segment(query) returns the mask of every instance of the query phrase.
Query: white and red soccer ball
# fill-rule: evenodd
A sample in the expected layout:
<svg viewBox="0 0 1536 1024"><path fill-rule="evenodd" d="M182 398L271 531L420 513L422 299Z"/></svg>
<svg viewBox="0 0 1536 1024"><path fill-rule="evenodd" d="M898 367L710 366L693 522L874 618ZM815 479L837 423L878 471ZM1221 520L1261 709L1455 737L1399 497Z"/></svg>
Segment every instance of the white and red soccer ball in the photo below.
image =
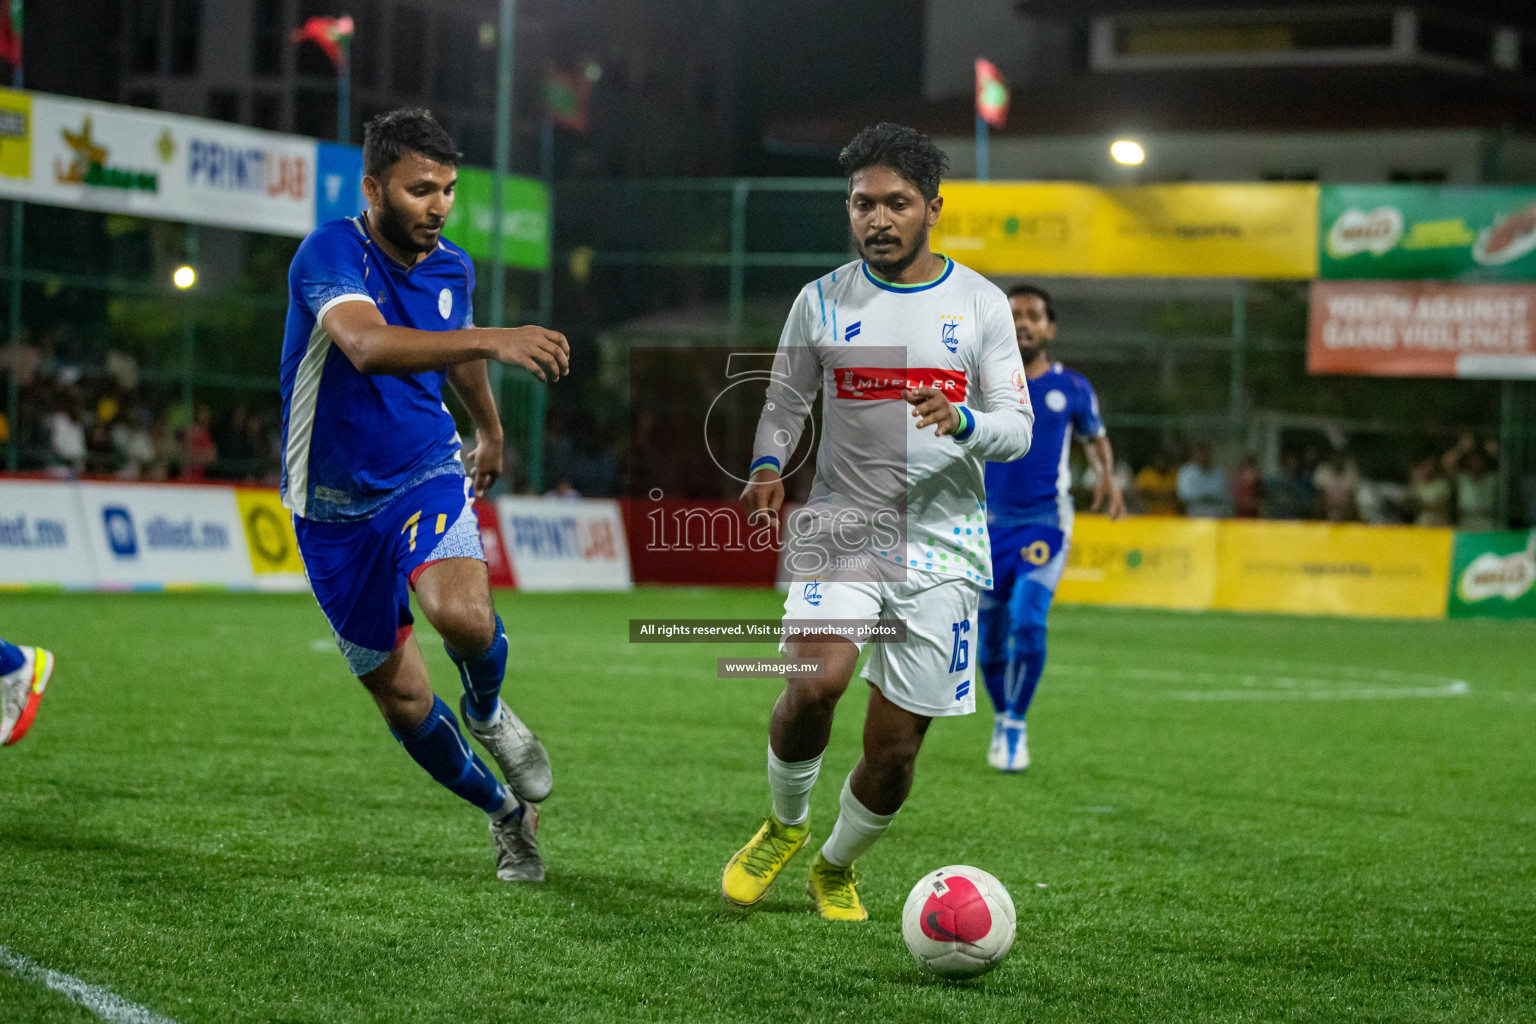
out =
<svg viewBox="0 0 1536 1024"><path fill-rule="evenodd" d="M976 977L996 967L1006 956L1015 940L1016 912L1009 893L995 877L974 867L953 865L934 870L919 881L908 896L902 913L902 930L907 947L919 964L941 977L954 981Z"/></svg>

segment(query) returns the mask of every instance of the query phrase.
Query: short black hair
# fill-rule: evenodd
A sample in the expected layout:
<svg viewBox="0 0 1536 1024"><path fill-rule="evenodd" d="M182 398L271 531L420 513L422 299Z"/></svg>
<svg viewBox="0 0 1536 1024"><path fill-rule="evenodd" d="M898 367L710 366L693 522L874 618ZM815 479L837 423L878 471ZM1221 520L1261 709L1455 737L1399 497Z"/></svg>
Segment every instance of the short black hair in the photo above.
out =
<svg viewBox="0 0 1536 1024"><path fill-rule="evenodd" d="M364 174L380 179L400 158L403 151L411 150L439 163L456 166L462 158L453 140L427 109L419 108L400 108L374 117L365 124L363 146Z"/></svg>
<svg viewBox="0 0 1536 1024"><path fill-rule="evenodd" d="M1010 300L1015 297L1030 296L1039 298L1044 306L1048 321L1052 323L1056 323L1057 315L1052 298L1046 290L1036 285L1025 283L1013 285L1007 292L1007 296Z"/></svg>
<svg viewBox="0 0 1536 1024"><path fill-rule="evenodd" d="M942 177L948 169L948 158L927 135L915 129L888 122L882 122L861 130L840 153L839 163L843 172L850 180L855 173L870 166L888 167L919 190L927 201L937 197Z"/></svg>

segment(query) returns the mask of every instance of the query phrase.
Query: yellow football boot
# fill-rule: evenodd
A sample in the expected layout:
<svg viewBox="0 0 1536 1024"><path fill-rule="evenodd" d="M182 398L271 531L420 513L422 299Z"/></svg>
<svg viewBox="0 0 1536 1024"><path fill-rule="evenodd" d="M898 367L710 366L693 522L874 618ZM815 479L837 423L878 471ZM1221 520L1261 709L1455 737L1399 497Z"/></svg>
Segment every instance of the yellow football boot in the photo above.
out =
<svg viewBox="0 0 1536 1024"><path fill-rule="evenodd" d="M726 866L722 879L722 890L727 899L741 906L750 906L762 899L770 885L790 860L810 839L809 821L795 826L782 824L771 812L749 843L735 853Z"/></svg>
<svg viewBox="0 0 1536 1024"><path fill-rule="evenodd" d="M862 921L868 919L868 915L859 898L856 888L857 876L852 865L845 867L838 867L831 864L818 852L812 863L807 889L815 904L818 913L825 919L837 921Z"/></svg>

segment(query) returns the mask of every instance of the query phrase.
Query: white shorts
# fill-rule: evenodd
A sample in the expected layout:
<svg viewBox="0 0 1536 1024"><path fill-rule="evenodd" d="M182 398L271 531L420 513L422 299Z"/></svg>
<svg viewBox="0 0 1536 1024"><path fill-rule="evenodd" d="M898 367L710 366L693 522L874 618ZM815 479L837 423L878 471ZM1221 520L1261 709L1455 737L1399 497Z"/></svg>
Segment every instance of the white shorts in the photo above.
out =
<svg viewBox="0 0 1536 1024"><path fill-rule="evenodd" d="M861 675L894 704L917 715L932 717L965 715L974 712L976 622L980 591L973 583L961 578L907 569L905 582L863 582L817 581L792 583L785 603L785 623L797 620L849 619L854 620L899 619L906 621L908 639L903 643L875 643Z"/></svg>

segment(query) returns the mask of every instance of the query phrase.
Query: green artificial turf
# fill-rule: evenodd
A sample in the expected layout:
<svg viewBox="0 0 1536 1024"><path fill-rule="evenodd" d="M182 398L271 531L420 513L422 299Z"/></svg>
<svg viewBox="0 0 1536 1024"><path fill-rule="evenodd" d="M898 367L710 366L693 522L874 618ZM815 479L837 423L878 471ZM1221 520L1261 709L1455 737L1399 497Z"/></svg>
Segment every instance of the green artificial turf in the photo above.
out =
<svg viewBox="0 0 1536 1024"><path fill-rule="evenodd" d="M54 648L60 664L31 735L0 753L0 947L97 985L177 1022L524 1021L1532 1021L1536 1007L1536 623L1402 623L1066 608L1053 611L1050 666L1030 719L1034 768L1005 778L985 766L990 714L935 723L906 809L860 865L870 922L836 926L808 913L801 856L762 905L747 913L724 906L717 887L724 862L766 811L765 726L777 683L715 680L716 656L775 653L769 645L629 645L629 617L776 617L774 592L648 589L628 595L497 596L514 648L505 694L549 745L557 781L540 832L550 877L539 887L497 883L483 816L431 782L398 747L335 650L309 597L241 595L0 595L0 636ZM908 889L924 872L952 862L981 866L1009 886L1020 916L1011 959L979 982L955 986L924 975L902 947L898 916ZM857 757L864 687L846 697L812 804L816 836L830 829L842 779ZM0 968L0 1022L91 1019L68 1000ZM456 703L456 678L440 646L419 630L441 693Z"/></svg>

